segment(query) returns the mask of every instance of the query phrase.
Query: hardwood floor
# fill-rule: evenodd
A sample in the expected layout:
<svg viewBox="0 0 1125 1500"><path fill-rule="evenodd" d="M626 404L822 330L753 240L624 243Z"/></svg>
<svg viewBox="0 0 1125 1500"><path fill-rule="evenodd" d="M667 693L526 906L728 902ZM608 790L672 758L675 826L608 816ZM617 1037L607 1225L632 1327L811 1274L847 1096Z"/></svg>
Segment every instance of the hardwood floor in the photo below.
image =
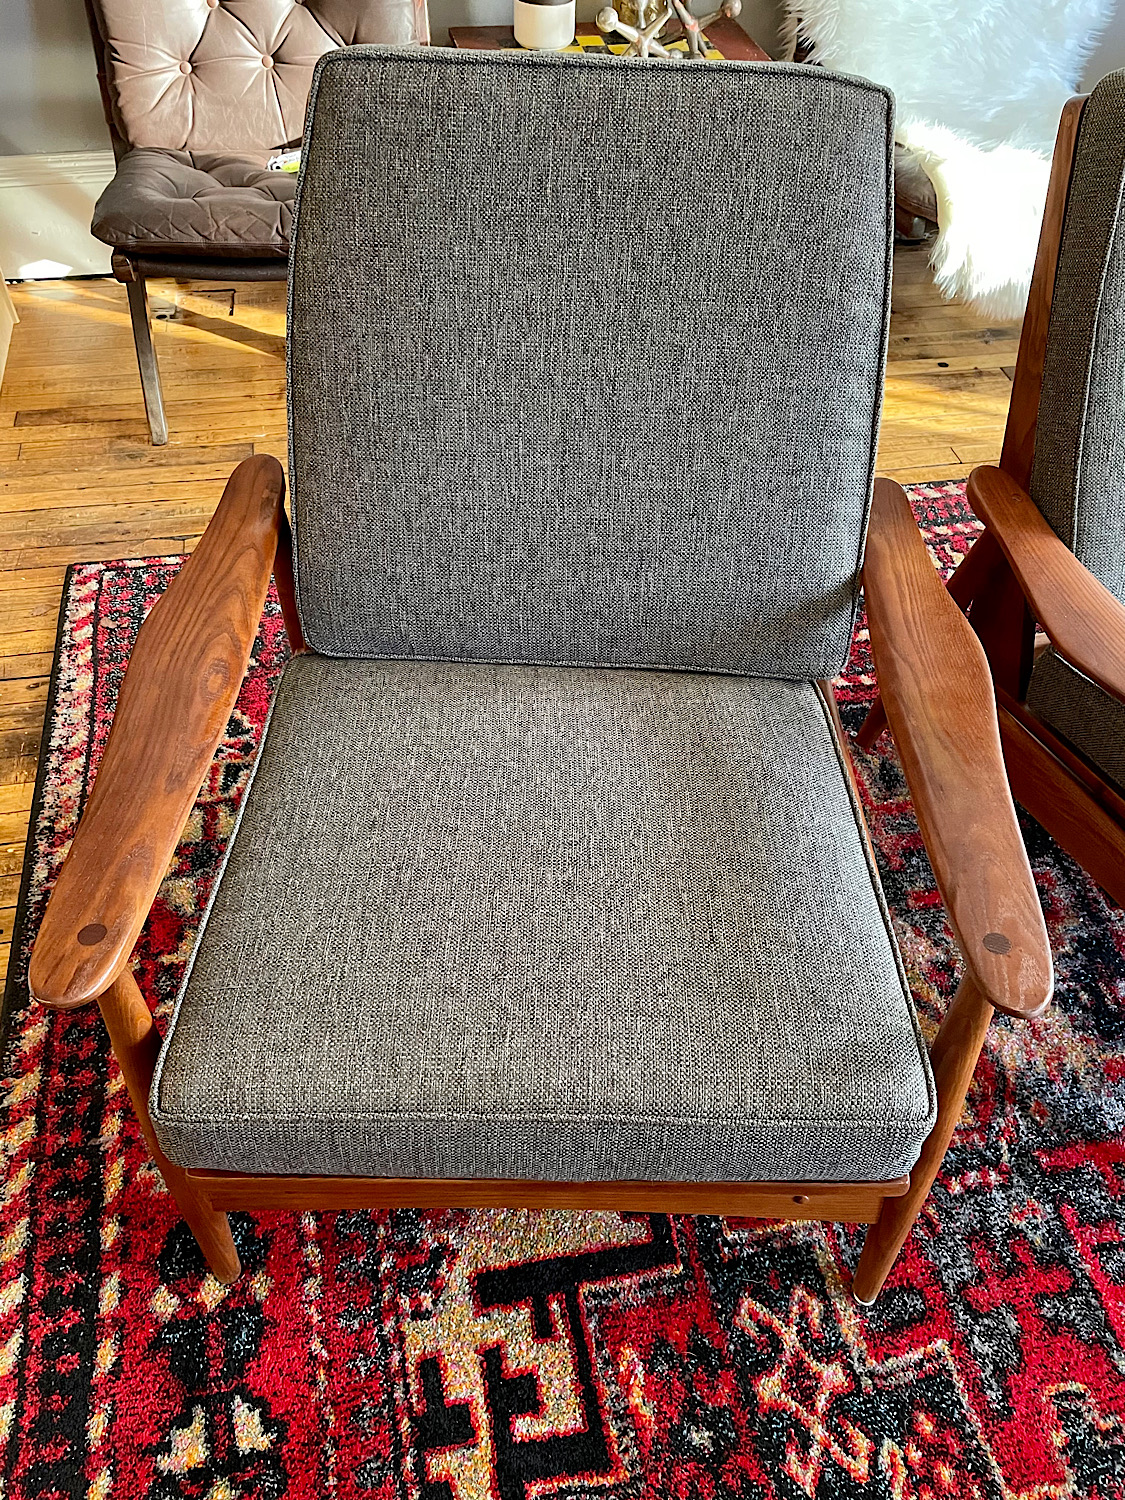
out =
<svg viewBox="0 0 1125 1500"><path fill-rule="evenodd" d="M236 287L153 285L152 302L176 314L154 324L172 440L162 449L149 446L123 288L110 280L18 284L10 289L19 315L0 396L0 960L6 968L65 568L72 561L187 550L198 540L233 465L252 452L269 452L285 460L284 359L284 288L277 284L240 284ZM961 307L944 303L932 286L924 251L901 247L896 254L894 305L879 470L903 481L959 477L999 455L1019 325L990 326Z"/></svg>
<svg viewBox="0 0 1125 1500"><path fill-rule="evenodd" d="M933 286L925 249L897 247L886 387L879 453L879 471L906 483L920 480L965 477L976 465L998 460L1009 402L1019 334L1019 323L990 324L962 306L945 302Z"/></svg>

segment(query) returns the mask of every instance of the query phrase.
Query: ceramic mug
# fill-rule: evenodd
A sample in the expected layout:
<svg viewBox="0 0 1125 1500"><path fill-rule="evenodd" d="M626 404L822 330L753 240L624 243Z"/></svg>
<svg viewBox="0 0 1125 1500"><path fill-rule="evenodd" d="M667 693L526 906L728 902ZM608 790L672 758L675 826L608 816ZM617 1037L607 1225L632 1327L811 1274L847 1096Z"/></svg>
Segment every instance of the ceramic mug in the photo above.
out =
<svg viewBox="0 0 1125 1500"><path fill-rule="evenodd" d="M575 31L575 0L514 0L514 16L513 27L516 40L522 47L534 50L562 50L573 42Z"/></svg>

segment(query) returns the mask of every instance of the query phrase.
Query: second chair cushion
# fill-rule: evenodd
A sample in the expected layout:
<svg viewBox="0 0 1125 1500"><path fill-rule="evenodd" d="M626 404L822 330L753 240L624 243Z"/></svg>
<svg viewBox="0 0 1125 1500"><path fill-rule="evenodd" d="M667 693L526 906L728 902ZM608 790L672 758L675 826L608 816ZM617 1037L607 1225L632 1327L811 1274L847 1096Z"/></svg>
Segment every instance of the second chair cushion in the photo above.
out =
<svg viewBox="0 0 1125 1500"><path fill-rule="evenodd" d="M183 1166L264 1172L560 1179L882 1180L909 1170L933 1121L933 1084L887 917L825 706L814 685L723 676L618 670L331 660L302 654L285 668L260 758L165 1044L151 1100L162 1149Z"/></svg>
<svg viewBox="0 0 1125 1500"><path fill-rule="evenodd" d="M1036 662L1028 689L1027 704L1033 713L1061 735L1104 774L1125 790L1125 705L1068 663L1051 648L1044 652Z"/></svg>

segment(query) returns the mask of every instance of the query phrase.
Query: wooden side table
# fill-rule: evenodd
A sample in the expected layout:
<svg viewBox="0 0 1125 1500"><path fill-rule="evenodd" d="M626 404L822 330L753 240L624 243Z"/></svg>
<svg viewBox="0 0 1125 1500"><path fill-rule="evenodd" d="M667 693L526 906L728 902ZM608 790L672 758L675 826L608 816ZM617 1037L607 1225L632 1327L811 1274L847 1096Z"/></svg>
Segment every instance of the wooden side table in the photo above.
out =
<svg viewBox="0 0 1125 1500"><path fill-rule="evenodd" d="M758 45L738 23L724 17L707 27L706 36L710 46L706 55L711 58L746 61L770 61L769 54ZM458 26L449 29L450 43L455 47L482 50L519 49L511 25L503 26ZM592 21L577 23L575 41L564 51L585 53L622 54L628 44L624 41L611 40L602 35ZM672 50L684 50L687 45L683 41L672 44Z"/></svg>

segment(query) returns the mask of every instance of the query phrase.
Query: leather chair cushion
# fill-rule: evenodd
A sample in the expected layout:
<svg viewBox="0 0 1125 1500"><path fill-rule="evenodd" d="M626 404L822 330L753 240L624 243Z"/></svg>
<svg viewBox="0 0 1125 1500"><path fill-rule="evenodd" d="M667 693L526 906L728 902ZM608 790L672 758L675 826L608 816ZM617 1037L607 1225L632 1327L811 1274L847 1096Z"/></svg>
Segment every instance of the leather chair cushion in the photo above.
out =
<svg viewBox="0 0 1125 1500"><path fill-rule="evenodd" d="M936 192L933 183L916 155L906 148L896 143L894 161L895 204L913 217L935 226L938 222L938 209Z"/></svg>
<svg viewBox="0 0 1125 1500"><path fill-rule="evenodd" d="M690 673L446 663L349 661L302 654L286 665L259 760L166 1039L151 1095L160 1146L182 1166L269 1172L560 1179L886 1180L910 1169L934 1120L933 1084L885 904L825 705L813 684Z"/></svg>
<svg viewBox="0 0 1125 1500"><path fill-rule="evenodd" d="M300 138L313 68L322 54L354 43L409 44L427 40L424 0L233 0L188 0L184 3L155 4L148 0L96 0L109 93L119 130L130 146L210 151L267 152Z"/></svg>
<svg viewBox="0 0 1125 1500"><path fill-rule="evenodd" d="M235 155L213 155L169 150L135 149L122 158L114 178L97 201L91 228L94 236L117 249L155 254L180 254L225 257L287 256L297 175L266 170L262 161Z"/></svg>

